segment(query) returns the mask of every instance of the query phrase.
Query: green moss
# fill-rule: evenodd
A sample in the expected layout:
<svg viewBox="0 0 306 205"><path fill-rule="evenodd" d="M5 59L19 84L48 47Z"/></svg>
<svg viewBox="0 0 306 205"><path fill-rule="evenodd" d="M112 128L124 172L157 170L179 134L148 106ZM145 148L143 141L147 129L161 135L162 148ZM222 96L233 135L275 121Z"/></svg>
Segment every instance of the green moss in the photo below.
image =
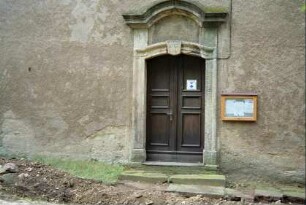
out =
<svg viewBox="0 0 306 205"><path fill-rule="evenodd" d="M301 11L304 12L306 12L306 4L304 3L301 7Z"/></svg>
<svg viewBox="0 0 306 205"><path fill-rule="evenodd" d="M228 11L228 9L224 7L205 7L203 8L202 8L205 13L227 13Z"/></svg>

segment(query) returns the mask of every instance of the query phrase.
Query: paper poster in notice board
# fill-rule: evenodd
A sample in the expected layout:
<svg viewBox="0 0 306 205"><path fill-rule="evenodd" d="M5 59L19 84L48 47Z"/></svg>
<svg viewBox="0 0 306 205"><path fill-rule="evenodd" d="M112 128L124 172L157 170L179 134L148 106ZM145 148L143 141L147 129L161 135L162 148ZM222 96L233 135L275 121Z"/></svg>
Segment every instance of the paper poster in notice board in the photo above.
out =
<svg viewBox="0 0 306 205"><path fill-rule="evenodd" d="M221 98L221 119L224 121L256 121L257 119L257 95L222 95Z"/></svg>

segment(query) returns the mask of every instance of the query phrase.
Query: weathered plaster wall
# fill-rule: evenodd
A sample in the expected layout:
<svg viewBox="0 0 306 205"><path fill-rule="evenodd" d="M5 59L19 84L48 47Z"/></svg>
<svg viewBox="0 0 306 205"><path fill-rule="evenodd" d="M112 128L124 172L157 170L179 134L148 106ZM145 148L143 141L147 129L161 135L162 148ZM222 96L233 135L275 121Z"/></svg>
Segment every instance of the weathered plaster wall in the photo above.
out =
<svg viewBox="0 0 306 205"><path fill-rule="evenodd" d="M128 161L129 145L128 133L129 129L132 67L132 41L129 28L125 24L121 15L129 2L98 0L88 1L76 0L54 1L45 0L37 1L22 1L0 0L0 74L1 78L0 87L1 142L5 150L29 154L37 154L68 155L83 158L95 158L108 161Z"/></svg>
<svg viewBox="0 0 306 205"><path fill-rule="evenodd" d="M243 174L251 178L277 179L305 183L305 66L305 14L299 10L304 1L294 1L278 0L272 1L258 0L254 1L234 0L232 5L231 44L231 55L229 59L221 60L219 64L219 92L254 91L258 93L259 104L258 111L259 116L257 123L248 123L238 122L234 123L218 121L219 128L218 132L221 154L221 168L233 177L238 177Z"/></svg>
<svg viewBox="0 0 306 205"><path fill-rule="evenodd" d="M132 66L133 45L131 29L125 24L121 15L133 8L142 8L160 1L131 0L127 1L113 0L63 0L59 1L45 0L30 0L26 1L8 0L0 0L0 139L2 151L31 155L42 154L65 156L88 159L92 158L105 161L128 162L131 139ZM231 178L260 178L304 182L305 172L305 77L304 13L299 10L303 1L271 0L254 0L250 1L233 0L230 24L222 25L219 31L219 45L221 49L219 64L219 92L248 91L256 91L259 95L259 120L255 123L234 123L218 121L218 131L220 154L220 168ZM166 40L168 33L158 32L159 26L170 26L176 38L196 39L185 32L176 32L177 19L164 19L150 32L158 35L152 41ZM208 6L230 8L230 0L193 0Z"/></svg>

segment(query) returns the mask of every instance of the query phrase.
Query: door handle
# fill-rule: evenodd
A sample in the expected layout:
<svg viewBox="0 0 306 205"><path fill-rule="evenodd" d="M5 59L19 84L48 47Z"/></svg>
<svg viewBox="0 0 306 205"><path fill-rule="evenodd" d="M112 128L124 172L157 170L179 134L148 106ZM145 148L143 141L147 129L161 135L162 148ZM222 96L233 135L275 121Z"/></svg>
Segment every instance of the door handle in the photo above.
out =
<svg viewBox="0 0 306 205"><path fill-rule="evenodd" d="M169 115L170 119L171 122L173 119L173 115L172 111L168 112L167 115Z"/></svg>

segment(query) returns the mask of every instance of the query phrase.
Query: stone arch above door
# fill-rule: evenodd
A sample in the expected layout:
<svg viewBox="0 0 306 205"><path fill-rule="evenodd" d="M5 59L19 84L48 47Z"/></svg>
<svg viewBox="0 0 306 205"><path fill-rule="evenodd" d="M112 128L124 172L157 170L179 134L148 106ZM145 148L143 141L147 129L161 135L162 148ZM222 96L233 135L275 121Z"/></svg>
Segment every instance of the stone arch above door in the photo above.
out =
<svg viewBox="0 0 306 205"><path fill-rule="evenodd" d="M199 27L208 26L212 24L218 24L226 21L227 12L226 8L218 7L206 7L202 5L198 5L186 1L178 0L169 0L167 1L163 1L152 6L147 9L141 13L136 12L132 12L129 14L124 14L123 16L126 22L126 24L132 28L149 28L161 19L169 16L178 15L187 16L192 19L197 23Z"/></svg>
<svg viewBox="0 0 306 205"><path fill-rule="evenodd" d="M171 0L162 2L154 5L141 14L127 14L123 15L127 25L133 29L134 43L133 70L133 97L132 126L131 130L132 140L131 147L131 161L140 163L146 161L146 151L145 149L146 139L146 59L161 55L168 54L173 55L184 54L198 56L205 59L206 68L205 75L205 146L203 152L203 165L210 167L218 167L217 156L218 151L216 126L217 110L217 76L218 26L226 20L227 12L206 12L197 5L184 1ZM150 29L156 24L162 20L174 16L182 16L195 22L199 30L197 42L183 41L186 39L177 39L167 38L160 42L154 41L150 43L149 35Z"/></svg>

